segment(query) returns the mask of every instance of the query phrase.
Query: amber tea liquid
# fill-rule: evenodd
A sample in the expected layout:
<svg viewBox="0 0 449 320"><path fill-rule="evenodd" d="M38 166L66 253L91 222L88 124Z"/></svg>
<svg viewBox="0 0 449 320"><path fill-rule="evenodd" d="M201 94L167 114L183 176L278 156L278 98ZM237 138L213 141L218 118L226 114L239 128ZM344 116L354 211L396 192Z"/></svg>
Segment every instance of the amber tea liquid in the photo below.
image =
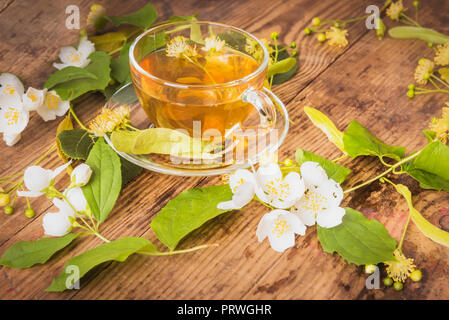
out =
<svg viewBox="0 0 449 320"><path fill-rule="evenodd" d="M180 85L178 86L166 86L163 81L145 76L133 77L134 84L140 101L146 113L155 126L176 129L186 129L192 136L194 121L200 121L201 127L201 133L209 129L217 129L223 136L227 130L242 122L247 118L254 107L242 101L241 96L248 86L261 90L265 77L264 71L249 81L244 81L236 85L228 82L237 81L249 75L258 69L259 65L253 57L227 48L222 52L210 54L203 50L201 46L196 47L199 56L194 59L201 67L185 59L167 56L165 49L159 50L151 53L139 62L140 66L150 74L156 77ZM226 83L225 87L218 85ZM133 72L138 72L131 68Z"/></svg>

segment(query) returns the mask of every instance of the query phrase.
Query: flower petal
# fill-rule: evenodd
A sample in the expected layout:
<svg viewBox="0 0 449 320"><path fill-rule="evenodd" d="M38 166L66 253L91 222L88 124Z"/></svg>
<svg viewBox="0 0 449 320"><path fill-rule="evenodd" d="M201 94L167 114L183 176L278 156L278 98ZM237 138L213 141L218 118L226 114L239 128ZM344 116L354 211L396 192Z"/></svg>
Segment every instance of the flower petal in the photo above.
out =
<svg viewBox="0 0 449 320"><path fill-rule="evenodd" d="M64 163L66 164L60 166L54 170L52 171L51 172L51 178L53 179L66 169L72 162L72 160L68 161L70 162Z"/></svg>
<svg viewBox="0 0 449 320"><path fill-rule="evenodd" d="M272 249L278 252L283 252L287 249L294 246L295 242L295 237L293 232L289 232L281 235L282 236L277 236L272 233L271 232L268 236Z"/></svg>
<svg viewBox="0 0 449 320"><path fill-rule="evenodd" d="M29 87L26 92L23 96L22 99L24 108L28 111L36 111L44 102L44 98L47 91L47 89L40 90L30 87Z"/></svg>
<svg viewBox="0 0 449 320"><path fill-rule="evenodd" d="M272 182L270 181L281 180L282 178L282 173L280 168L278 164L276 163L268 163L268 164L260 166L257 171L256 176L257 181L262 188L266 185L270 183Z"/></svg>
<svg viewBox="0 0 449 320"><path fill-rule="evenodd" d="M87 37L82 37L78 46L78 52L82 54L82 56L81 57L85 59L86 61L89 56L89 55L95 51L95 47L94 43L88 40Z"/></svg>
<svg viewBox="0 0 449 320"><path fill-rule="evenodd" d="M35 192L43 192L50 184L53 177L52 176L53 171L45 169L39 166L30 166L25 170L24 175L24 183L28 190Z"/></svg>
<svg viewBox="0 0 449 320"><path fill-rule="evenodd" d="M43 226L45 235L60 237L65 235L69 232L72 227L67 215L60 212L53 213L49 212L50 213L45 214L43 218Z"/></svg>
<svg viewBox="0 0 449 320"><path fill-rule="evenodd" d="M20 97L23 95L24 91L24 87L22 83L18 77L13 74L9 73L3 73L1 74L0 75L0 94L3 95L15 95Z"/></svg>
<svg viewBox="0 0 449 320"><path fill-rule="evenodd" d="M29 112L23 108L21 97L17 95L0 95L0 131L8 135L16 135L21 133L26 127L28 123L29 119Z"/></svg>
<svg viewBox="0 0 449 320"><path fill-rule="evenodd" d="M307 161L302 164L300 168L301 174L304 180L306 188L311 189L309 188L317 187L327 180L329 178L328 177L325 171L317 162Z"/></svg>
<svg viewBox="0 0 449 320"><path fill-rule="evenodd" d="M288 214L284 214L283 217L291 226L294 233L304 236L306 231L306 227L299 217L289 212Z"/></svg>
<svg viewBox="0 0 449 320"><path fill-rule="evenodd" d="M303 210L299 209L296 206L291 209L291 212L297 216L306 226L311 226L315 225L316 219L315 214L312 210L302 209Z"/></svg>
<svg viewBox="0 0 449 320"><path fill-rule="evenodd" d="M273 226L273 225L276 220L278 215L276 213L272 213L277 210L273 210L262 217L258 225L256 232L257 237L259 242L261 242L271 233Z"/></svg>
<svg viewBox="0 0 449 320"><path fill-rule="evenodd" d="M342 189L340 185L332 179L328 179L328 180L321 184L319 188L315 191L323 195L327 200L327 204L324 205L325 208L339 206L344 196L343 190Z"/></svg>
<svg viewBox="0 0 449 320"><path fill-rule="evenodd" d="M68 216L75 217L75 212L71 206L64 200L62 200L58 198L54 198L53 200L53 204L61 211L59 212Z"/></svg>
<svg viewBox="0 0 449 320"><path fill-rule="evenodd" d="M251 171L244 169L239 169L229 176L229 185L233 193L239 192L238 191L239 187L243 185L244 183L248 182L254 185L255 187L256 183L256 179L254 175Z"/></svg>
<svg viewBox="0 0 449 320"><path fill-rule="evenodd" d="M12 146L19 142L21 138L21 134L20 133L18 134L5 134L3 135L3 139L5 142L7 146Z"/></svg>
<svg viewBox="0 0 449 320"><path fill-rule="evenodd" d="M77 51L74 47L70 46L66 46L61 48L59 56L60 60L65 64L69 65L73 65L72 62L73 59L77 53Z"/></svg>
<svg viewBox="0 0 449 320"><path fill-rule="evenodd" d="M317 218L317 224L321 227L328 228L332 228L342 223L342 219L345 214L345 209L341 207L333 207L322 211L318 213Z"/></svg>

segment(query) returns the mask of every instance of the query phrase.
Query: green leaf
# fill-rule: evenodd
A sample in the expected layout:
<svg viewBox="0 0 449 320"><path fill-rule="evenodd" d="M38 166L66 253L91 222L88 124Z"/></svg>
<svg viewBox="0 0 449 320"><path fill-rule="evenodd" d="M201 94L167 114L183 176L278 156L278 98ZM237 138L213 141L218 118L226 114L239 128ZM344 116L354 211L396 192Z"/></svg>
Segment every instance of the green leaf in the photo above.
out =
<svg viewBox="0 0 449 320"><path fill-rule="evenodd" d="M361 213L350 208L345 208L346 213L341 224L333 228L329 228L317 227L318 234L318 238L325 252L331 253L336 252L349 263L353 263L357 265L375 264L386 261L397 261L392 254L396 248L396 240L391 237L388 232L382 224L376 220L369 220Z"/></svg>
<svg viewBox="0 0 449 320"><path fill-rule="evenodd" d="M73 128L73 123L72 123L70 114L68 114L59 124L57 128L56 134L56 138L57 152L59 157L66 163L68 162L68 157L63 153L60 140L59 141L58 136L62 131L67 130L72 130Z"/></svg>
<svg viewBox="0 0 449 320"><path fill-rule="evenodd" d="M414 166L419 169L432 173L441 177L446 180L449 180L449 149L446 145L439 141L435 141L428 144L421 152L414 161Z"/></svg>
<svg viewBox="0 0 449 320"><path fill-rule="evenodd" d="M424 235L430 239L447 247L449 247L449 233L436 227L427 220L413 207L412 200L412 196L410 191L405 185L399 184L398 185L392 184L396 189L406 200L408 205L412 220L418 228Z"/></svg>
<svg viewBox="0 0 449 320"><path fill-rule="evenodd" d="M99 138L90 152L86 162L91 168L93 172L92 177L87 185L83 187L83 192L96 220L100 222L104 221L112 210L121 190L122 184L121 165L119 156L114 151L108 144L106 144L103 138Z"/></svg>
<svg viewBox="0 0 449 320"><path fill-rule="evenodd" d="M351 170L327 159L302 149L297 149L295 154L296 160L299 165L307 161L311 161L319 163L322 168L326 171L328 177L332 179L338 183L341 184L351 172Z"/></svg>
<svg viewBox="0 0 449 320"><path fill-rule="evenodd" d="M98 79L96 75L92 73L85 69L77 67L72 66L68 66L52 74L49 78L44 85L45 88L50 89L57 85L57 84L73 80L80 79L92 79L96 80Z"/></svg>
<svg viewBox="0 0 449 320"><path fill-rule="evenodd" d="M157 18L157 12L155 8L152 4L148 4L140 9L132 13L127 14L122 16L108 16L107 18L116 26L124 24L129 24L137 26L143 29L147 28L155 22Z"/></svg>
<svg viewBox="0 0 449 320"><path fill-rule="evenodd" d="M408 162L402 166L402 170L409 174L412 177L419 182L421 188L426 189L431 189L439 191L443 190L449 193L449 180L443 178L437 175L417 168L412 162Z"/></svg>
<svg viewBox="0 0 449 320"><path fill-rule="evenodd" d="M383 143L373 135L357 121L352 120L343 136L344 150L350 157L354 158L361 155L377 156L381 158L386 157L392 158L399 161L404 155L406 149L402 147L391 146Z"/></svg>
<svg viewBox="0 0 449 320"><path fill-rule="evenodd" d="M122 130L118 131L114 131L111 135L111 140L116 150L126 153L137 154L149 154L153 153L160 154L165 154L183 156L207 156L208 147L208 143L200 140L192 138L188 135L180 132L179 131L166 128L150 128L139 132Z"/></svg>
<svg viewBox="0 0 449 320"><path fill-rule="evenodd" d="M129 50L131 43L127 43L122 49L119 56L111 61L111 77L117 81L122 85L126 84L131 82L131 78L129 60Z"/></svg>
<svg viewBox="0 0 449 320"><path fill-rule="evenodd" d="M269 78L272 76L288 72L296 66L296 62L297 62L296 58L292 57L291 57L284 59L277 62L268 67L267 77Z"/></svg>
<svg viewBox="0 0 449 320"><path fill-rule="evenodd" d="M311 107L304 107L304 111L315 126L322 130L326 135L330 141L334 143L338 148L344 152L343 134L328 117L316 109Z"/></svg>
<svg viewBox="0 0 449 320"><path fill-rule="evenodd" d="M107 33L97 36L92 36L88 38L88 39L95 44L95 49L98 51L103 51L109 53L116 51L118 48L122 47L124 43L126 43L127 39L126 35L119 31L115 32L111 32Z"/></svg>
<svg viewBox="0 0 449 320"><path fill-rule="evenodd" d="M228 185L220 185L203 188L194 188L183 192L174 199L170 200L151 223L151 227L161 242L173 250L182 239L191 232L201 226L206 222L227 211L221 210L217 208L218 203L231 200L232 193Z"/></svg>
<svg viewBox="0 0 449 320"><path fill-rule="evenodd" d="M55 253L69 245L74 239L82 234L76 234L70 233L62 237L54 238L43 238L37 241L19 241L17 242L7 249L0 259L0 265L19 269L28 268L36 264L42 264L48 261Z"/></svg>
<svg viewBox="0 0 449 320"><path fill-rule="evenodd" d="M88 131L81 129L74 129L70 130L65 130L58 134L57 138L61 147L63 154L69 158L76 160L86 160L88 156L90 151L95 143L93 139L90 135Z"/></svg>
<svg viewBox="0 0 449 320"><path fill-rule="evenodd" d="M63 271L53 280L51 284L46 290L48 292L61 292L69 288L74 284L69 282L74 275L70 272L65 272L71 270L67 268L74 266L79 269L79 278L83 277L86 273L96 266L109 261L114 261L123 262L131 255L141 250L152 248L155 246L148 240L144 238L132 237L126 237L111 242L102 244L79 255L70 259L64 266Z"/></svg>
<svg viewBox="0 0 449 320"><path fill-rule="evenodd" d="M122 181L122 186L126 185L142 173L143 169L140 167L136 165L121 157L120 158L121 163Z"/></svg>
<svg viewBox="0 0 449 320"><path fill-rule="evenodd" d="M96 79L86 78L74 79L56 84L52 87L63 100L72 100L87 92L91 91L104 90L107 86L110 80L110 67L111 57L104 52L97 51L92 53L89 57L91 61L87 67L84 70L96 76ZM54 73L51 77L59 77L58 73L64 72L65 68Z"/></svg>
<svg viewBox="0 0 449 320"><path fill-rule="evenodd" d="M388 30L389 35L394 38L407 39L414 38L426 41L431 43L438 44L443 44L449 42L449 36L440 33L432 29L419 27L407 26L398 26L400 27L395 27Z"/></svg>

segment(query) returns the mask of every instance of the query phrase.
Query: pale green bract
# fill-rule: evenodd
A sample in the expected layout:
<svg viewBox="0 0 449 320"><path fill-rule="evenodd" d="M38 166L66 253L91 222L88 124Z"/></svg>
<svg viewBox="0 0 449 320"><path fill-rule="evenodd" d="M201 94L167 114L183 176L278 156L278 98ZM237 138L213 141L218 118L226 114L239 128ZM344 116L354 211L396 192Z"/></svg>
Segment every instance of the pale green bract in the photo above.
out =
<svg viewBox="0 0 449 320"><path fill-rule="evenodd" d="M436 44L443 44L449 42L449 36L440 33L432 29L428 28L408 26L398 26L400 27L395 27L388 30L389 35L394 38L398 38L405 39L413 38Z"/></svg>
<svg viewBox="0 0 449 320"><path fill-rule="evenodd" d="M396 240L391 237L388 232L382 224L376 220L369 220L361 213L350 208L345 208L346 213L341 224L333 228L324 228L317 225L318 237L324 251L330 253L336 252L349 263L353 263L357 265L375 264L386 261L395 261L393 253L396 248Z"/></svg>
<svg viewBox="0 0 449 320"><path fill-rule="evenodd" d="M304 107L304 111L315 126L316 126L324 132L330 141L334 143L341 151L345 152L343 141L343 134L328 117L316 109L311 107Z"/></svg>
<svg viewBox="0 0 449 320"><path fill-rule="evenodd" d="M436 227L423 217L419 211L414 208L412 201L412 196L410 191L405 185L399 184L392 184L396 189L406 200L408 205L412 220L423 234L430 239L447 247L449 247L449 233Z"/></svg>
<svg viewBox="0 0 449 320"><path fill-rule="evenodd" d="M5 251L0 260L0 265L19 269L28 268L37 264L42 264L48 261L54 254L67 246L76 238L82 234L76 234L70 233L62 237L52 238L45 238L35 241L20 241L15 243Z"/></svg>
<svg viewBox="0 0 449 320"><path fill-rule="evenodd" d="M92 176L88 184L83 187L83 192L95 218L98 222L103 222L112 210L121 190L122 184L121 162L119 157L109 145L105 143L104 138L99 138L90 152L86 162L86 164L90 166L93 172Z"/></svg>
<svg viewBox="0 0 449 320"><path fill-rule="evenodd" d="M181 239L210 220L227 211L216 208L218 203L231 200L232 196L232 192L228 184L203 188L195 188L184 191L176 197L168 202L167 204L153 220L151 224L151 227L160 241L172 250L174 250Z"/></svg>
<svg viewBox="0 0 449 320"><path fill-rule="evenodd" d="M279 74L285 73L291 70L291 69L295 68L297 61L297 59L293 57L289 57L289 58L284 59L277 62L273 64L268 67L267 76L269 78L274 75Z"/></svg>
<svg viewBox="0 0 449 320"><path fill-rule="evenodd" d="M213 149L213 145L196 138L192 138L188 135L178 131L166 128L152 128L140 131L124 131L126 130L114 131L111 135L111 140L116 150L121 152L140 155L153 153L180 156L204 158L214 158L214 155L210 154Z"/></svg>
<svg viewBox="0 0 449 320"><path fill-rule="evenodd" d="M144 238L134 237L126 237L106 243L87 251L69 260L64 266L63 270L58 277L54 279L50 286L45 290L48 292L61 292L69 288L74 283L70 283L72 273L66 272L71 270L67 268L73 266L78 268L80 278L84 276L89 270L102 263L109 261L115 261L124 262L130 255L142 250L147 254L157 251L156 247L148 240Z"/></svg>

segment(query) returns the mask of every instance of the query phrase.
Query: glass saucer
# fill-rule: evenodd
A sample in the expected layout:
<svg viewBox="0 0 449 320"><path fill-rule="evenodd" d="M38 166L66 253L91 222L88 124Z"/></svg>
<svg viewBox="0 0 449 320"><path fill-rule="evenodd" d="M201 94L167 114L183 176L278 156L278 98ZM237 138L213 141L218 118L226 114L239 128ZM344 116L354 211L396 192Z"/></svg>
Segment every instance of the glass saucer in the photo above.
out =
<svg viewBox="0 0 449 320"><path fill-rule="evenodd" d="M277 96L265 88L263 90L270 98L276 106L275 125L269 131L265 130L251 130L251 128L257 128L260 121L260 117L255 108L245 122L241 124L245 132L251 131L250 137L235 140L233 147L239 148L240 159L223 160L224 156L211 160L204 160L186 159L173 161L173 157L152 154L150 155L140 155L125 153L117 151L110 139L106 134L104 138L106 141L120 156L137 165L145 169L165 174L183 176L211 176L231 173L238 169L247 168L258 163L262 157L269 153L276 152L284 140L289 128L289 120L287 111L284 105ZM132 84L127 84L115 92L111 98L105 103L105 108L114 109L121 106L129 107L132 126L142 130L153 127L154 126L149 119L137 98Z"/></svg>

